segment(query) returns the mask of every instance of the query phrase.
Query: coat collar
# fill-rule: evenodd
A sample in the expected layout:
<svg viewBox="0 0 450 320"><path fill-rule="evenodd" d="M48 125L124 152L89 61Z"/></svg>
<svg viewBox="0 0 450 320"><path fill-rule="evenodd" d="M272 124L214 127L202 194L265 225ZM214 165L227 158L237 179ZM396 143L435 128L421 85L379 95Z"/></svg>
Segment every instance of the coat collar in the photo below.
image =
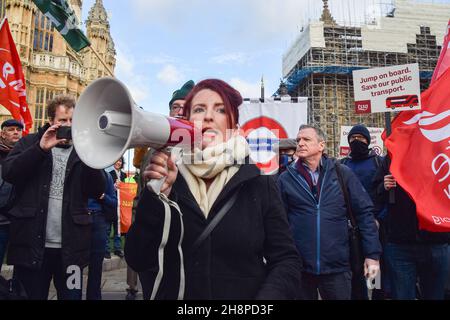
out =
<svg viewBox="0 0 450 320"><path fill-rule="evenodd" d="M215 201L211 208L210 214L208 216L208 220L212 219L223 203L225 201L230 198L230 197L244 182L254 178L261 174L259 169L255 165L251 164L245 164L240 166L239 170L231 179L226 185ZM177 195L183 202L204 219L204 216L202 212L182 175L179 173L177 179L174 185L177 191Z"/></svg>

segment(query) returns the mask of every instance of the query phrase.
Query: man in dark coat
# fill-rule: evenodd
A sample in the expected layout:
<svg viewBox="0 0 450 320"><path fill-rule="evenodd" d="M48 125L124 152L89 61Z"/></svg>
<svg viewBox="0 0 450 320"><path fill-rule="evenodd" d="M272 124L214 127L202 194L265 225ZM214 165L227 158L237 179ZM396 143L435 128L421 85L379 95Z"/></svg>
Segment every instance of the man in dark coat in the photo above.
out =
<svg viewBox="0 0 450 320"><path fill-rule="evenodd" d="M389 172L390 162L389 157L385 157L375 176L376 200L380 206L387 205L386 229L386 242L384 255L387 263L392 299L405 300L413 300L417 298L416 285L419 278L420 298L427 300L443 300L445 291L445 285L449 272L448 249L449 233L428 232L419 228L415 203ZM394 201L389 201L389 192L394 192Z"/></svg>
<svg viewBox="0 0 450 320"><path fill-rule="evenodd" d="M7 216L14 199L14 189L12 185L0 178L0 270L4 259L9 237L9 226L10 222ZM22 138L23 124L15 119L10 119L3 122L1 126L0 149L0 161L2 162L13 148L16 143ZM1 163L0 162L0 169L1 171Z"/></svg>
<svg viewBox="0 0 450 320"><path fill-rule="evenodd" d="M348 224L346 205L342 187L338 180L335 159L326 157L323 153L325 146L325 135L321 129L313 126L302 125L297 136L298 145L297 152L299 159L288 168L280 177L278 181L282 197L297 247L303 261L302 281L300 291L300 299L313 300L318 298L318 290L323 299L340 300L349 300L351 296L351 271L350 266ZM373 204L368 194L364 189L358 179L348 167L340 166L343 178L343 188L347 188L350 198L351 207L361 233L363 254L365 258L364 266L366 275L374 278L378 270L381 247L373 213Z"/></svg>
<svg viewBox="0 0 450 320"><path fill-rule="evenodd" d="M82 270L89 262L89 252L91 241L92 218L87 209L88 198L99 198L105 190L105 180L101 170L92 169L82 163L73 147L71 140L57 138L58 127L71 126L73 110L76 102L71 96L57 96L47 104L49 123L35 134L31 134L19 141L4 161L3 170L3 178L15 186L17 193L17 201L10 211L11 221L10 245L8 252L8 264L15 266L15 276L23 284L29 299L48 299L49 284L53 278L59 299L81 299L81 290Z"/></svg>
<svg viewBox="0 0 450 320"><path fill-rule="evenodd" d="M86 300L102 300L101 288L102 280L102 269L106 245L108 238L106 234L107 224L105 218L105 214L110 211L113 211L117 216L117 195L111 175L104 171L104 175L106 179L106 188L104 193L97 199L88 198L88 208L93 218L93 225L91 249L88 278L86 292Z"/></svg>
<svg viewBox="0 0 450 320"><path fill-rule="evenodd" d="M355 174L374 202L375 196L374 177L377 170L381 165L382 157L377 155L373 150L369 148L371 141L371 136L369 131L365 125L361 124L356 124L350 131L347 138L350 146L350 154L341 160L341 163L349 167ZM368 300L368 291L365 278L363 274L352 274L352 300ZM376 205L374 213L379 229L381 243L383 244L384 234L384 219L387 210L383 206L379 209ZM374 290L372 293L372 299L382 298L384 294L382 291ZM382 276L387 275L386 268L382 267ZM386 280L383 277L382 281Z"/></svg>

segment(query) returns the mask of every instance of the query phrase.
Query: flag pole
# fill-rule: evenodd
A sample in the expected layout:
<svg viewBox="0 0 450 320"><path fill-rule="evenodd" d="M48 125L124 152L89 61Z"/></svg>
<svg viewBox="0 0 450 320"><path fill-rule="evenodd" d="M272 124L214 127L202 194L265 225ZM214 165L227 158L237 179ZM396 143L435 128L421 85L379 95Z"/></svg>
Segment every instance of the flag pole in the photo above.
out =
<svg viewBox="0 0 450 320"><path fill-rule="evenodd" d="M385 112L385 120L386 134L386 138L388 138L391 134L392 130L391 119L391 113L389 112ZM392 187L389 191L389 204L395 204L395 192L393 188Z"/></svg>
<svg viewBox="0 0 450 320"><path fill-rule="evenodd" d="M89 47L96 56L106 69L111 76L111 77L115 77L113 73L110 69L106 63L100 56L96 50L91 46L93 45L89 45Z"/></svg>

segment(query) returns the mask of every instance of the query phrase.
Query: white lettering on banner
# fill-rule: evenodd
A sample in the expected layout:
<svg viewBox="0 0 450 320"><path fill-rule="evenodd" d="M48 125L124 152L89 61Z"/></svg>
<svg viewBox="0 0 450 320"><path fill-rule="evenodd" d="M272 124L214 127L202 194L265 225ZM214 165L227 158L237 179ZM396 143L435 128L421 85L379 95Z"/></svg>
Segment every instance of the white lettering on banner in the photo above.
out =
<svg viewBox="0 0 450 320"><path fill-rule="evenodd" d="M5 62L2 69L2 78L0 78L0 88L5 90L6 86L5 81L7 81L9 75L14 75L16 71L15 72L15 68L8 62ZM24 84L21 78L17 80L13 80L7 84L14 89L18 94L19 97L26 97L26 89L24 88Z"/></svg>
<svg viewBox="0 0 450 320"><path fill-rule="evenodd" d="M20 108L20 105L17 103L11 100L9 100L10 103L17 108ZM26 112L26 107L25 110Z"/></svg>
<svg viewBox="0 0 450 320"><path fill-rule="evenodd" d="M445 176L440 179L439 180L440 183L447 179L450 175L450 158L445 154L440 154L433 160L432 165L432 169L435 175L437 176L441 170L442 169L445 167L447 168L447 172ZM440 165L439 168L436 168L436 163L437 163L439 159L443 159L443 161Z"/></svg>
<svg viewBox="0 0 450 320"><path fill-rule="evenodd" d="M445 175L437 181L440 183L444 182L450 175L450 159L448 155L443 153L442 153L433 159L431 167L434 174L439 179L438 174L440 174L442 170L443 172ZM448 183L446 188L445 186L443 190L448 199L450 199L450 183ZM446 151L450 151L450 140L448 141L449 145L448 147L447 145ZM441 160L442 158L442 162L438 163L438 160Z"/></svg>
<svg viewBox="0 0 450 320"><path fill-rule="evenodd" d="M442 217L436 216L432 216L432 218L435 224L439 225L443 223L450 223L450 218L448 217Z"/></svg>
<svg viewBox="0 0 450 320"><path fill-rule="evenodd" d="M65 35L71 30L78 29L78 23L75 16L68 16L70 17L66 20L64 28L59 32L63 35Z"/></svg>
<svg viewBox="0 0 450 320"><path fill-rule="evenodd" d="M6 62L3 67L3 77L6 81L8 77L8 75L15 74L15 70L13 66L8 62Z"/></svg>
<svg viewBox="0 0 450 320"><path fill-rule="evenodd" d="M415 115L410 120L403 122L408 125L418 124L423 136L433 143L437 143L446 139L450 138L450 123L447 124L450 114L450 110L447 110L437 115L426 111ZM450 157L444 153L439 153L433 160L431 164L431 168L435 176L439 179L438 182L441 183L447 180L450 175ZM450 183L447 183L447 186L443 190L448 199L450 199ZM434 128L431 130L424 129L424 127L437 124L435 123L439 123L438 128ZM450 140L448 140L449 146L446 147L446 151L450 151Z"/></svg>
<svg viewBox="0 0 450 320"><path fill-rule="evenodd" d="M60 25L60 22L49 12L46 12L44 15L57 27L61 26Z"/></svg>
<svg viewBox="0 0 450 320"><path fill-rule="evenodd" d="M18 92L20 98L21 96L26 98L26 91L24 87L23 81L20 78L19 80L15 80L9 83L10 86L13 87L14 90Z"/></svg>
<svg viewBox="0 0 450 320"><path fill-rule="evenodd" d="M71 290L75 289L80 290L81 288L81 270L79 266L75 265L72 265L67 268L67 272L66 273L71 275L67 278L66 285L69 290Z"/></svg>
<svg viewBox="0 0 450 320"><path fill-rule="evenodd" d="M64 9L64 11L71 13L72 13L72 9L71 9L66 1L59 1L59 5Z"/></svg>

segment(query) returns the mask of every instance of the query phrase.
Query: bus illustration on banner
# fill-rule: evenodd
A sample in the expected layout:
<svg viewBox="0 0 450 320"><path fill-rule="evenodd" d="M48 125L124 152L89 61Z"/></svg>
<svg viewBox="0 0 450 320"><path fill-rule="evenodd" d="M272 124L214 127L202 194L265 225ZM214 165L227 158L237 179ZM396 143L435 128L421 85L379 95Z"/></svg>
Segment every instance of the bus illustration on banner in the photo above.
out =
<svg viewBox="0 0 450 320"><path fill-rule="evenodd" d="M386 99L386 107L390 109L394 110L397 108L404 107L408 107L412 108L418 106L419 102L418 96L416 95L404 95L400 96L390 97Z"/></svg>

